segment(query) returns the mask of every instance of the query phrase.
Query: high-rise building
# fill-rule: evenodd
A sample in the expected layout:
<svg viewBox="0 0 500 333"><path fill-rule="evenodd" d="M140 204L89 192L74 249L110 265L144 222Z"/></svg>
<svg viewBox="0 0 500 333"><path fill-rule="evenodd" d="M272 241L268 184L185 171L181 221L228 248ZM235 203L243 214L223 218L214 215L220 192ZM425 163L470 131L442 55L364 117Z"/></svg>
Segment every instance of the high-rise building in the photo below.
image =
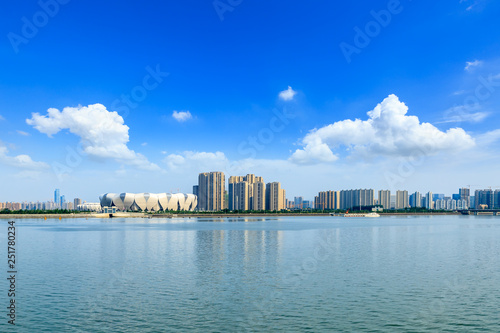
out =
<svg viewBox="0 0 500 333"><path fill-rule="evenodd" d="M226 190L224 190L224 209L228 209L228 191Z"/></svg>
<svg viewBox="0 0 500 333"><path fill-rule="evenodd" d="M198 181L198 209L201 211L219 211L225 208L224 202L225 192L225 177L223 172L208 172L206 173L200 173Z"/></svg>
<svg viewBox="0 0 500 333"><path fill-rule="evenodd" d="M459 191L460 200L465 200L467 203L468 208L470 205L470 188L460 188Z"/></svg>
<svg viewBox="0 0 500 333"><path fill-rule="evenodd" d="M198 185L194 185L193 188L193 195L198 196L199 188L199 186Z"/></svg>
<svg viewBox="0 0 500 333"><path fill-rule="evenodd" d="M262 177L255 176L254 174L248 174L245 176L231 176L228 181L228 210L245 210L254 209L254 207L261 207L259 204L255 205L254 200L261 202L265 202L265 185ZM255 198L254 194L255 184L262 184L257 186L257 189L263 189L263 191L259 192L260 197ZM244 191L243 188L247 188Z"/></svg>
<svg viewBox="0 0 500 333"><path fill-rule="evenodd" d="M352 207L364 207L373 206L374 204L374 190L372 189L359 189L353 191L354 199L354 206Z"/></svg>
<svg viewBox="0 0 500 333"><path fill-rule="evenodd" d="M433 193L432 192L428 192L426 195L425 202L426 206L425 207L430 210L434 209Z"/></svg>
<svg viewBox="0 0 500 333"><path fill-rule="evenodd" d="M378 195L378 204L384 207L382 208L384 209L390 209L391 207L391 191L389 190L379 190Z"/></svg>
<svg viewBox="0 0 500 333"><path fill-rule="evenodd" d="M486 189L484 190L476 190L475 193L475 208L478 209L480 208L480 205L486 205L488 209L493 209L494 205L494 193L492 189Z"/></svg>
<svg viewBox="0 0 500 333"><path fill-rule="evenodd" d="M278 182L274 182L266 184L265 193L266 210L275 211L280 211L286 208L286 194L285 190L281 188L281 184Z"/></svg>
<svg viewBox="0 0 500 333"><path fill-rule="evenodd" d="M315 197L315 204L314 208L316 209L325 210L335 210L340 209L340 192L338 191L324 191L317 194L319 195Z"/></svg>
<svg viewBox="0 0 500 333"><path fill-rule="evenodd" d="M409 207L409 204L408 191L405 190L401 191L397 190L399 191L396 191L396 196L395 209L405 209Z"/></svg>
<svg viewBox="0 0 500 333"><path fill-rule="evenodd" d="M75 209L79 206L78 205L82 204L82 199L80 198L75 198L73 204L73 209L74 209L77 210Z"/></svg>
<svg viewBox="0 0 500 333"><path fill-rule="evenodd" d="M434 209L437 210L446 210L450 211L460 209L467 209L465 208L466 204L466 200L457 200L459 201L449 198L451 197L446 197L443 199L439 199L435 201L434 205Z"/></svg>
<svg viewBox="0 0 500 333"><path fill-rule="evenodd" d="M244 181L242 176L230 176L228 180L228 209L232 211L237 209L239 202L237 195L236 188L236 184Z"/></svg>
<svg viewBox="0 0 500 333"><path fill-rule="evenodd" d="M267 209L266 208L266 187L264 183L265 182L254 182L256 183L252 184L253 188L252 209L255 210L259 211Z"/></svg>
<svg viewBox="0 0 500 333"><path fill-rule="evenodd" d="M438 199L434 201L434 210L445 210L447 209L446 202L444 199Z"/></svg>
<svg viewBox="0 0 500 333"><path fill-rule="evenodd" d="M303 209L303 197L294 197L294 208L297 209Z"/></svg>
<svg viewBox="0 0 500 333"><path fill-rule="evenodd" d="M410 201L409 199L410 206L414 208L418 208L422 207L422 197L420 193L420 192L417 191L410 196Z"/></svg>
<svg viewBox="0 0 500 333"><path fill-rule="evenodd" d="M244 181L243 182L239 182L232 185L234 185L233 189L234 193L234 202L233 209L236 210L246 211L250 209L250 198L249 196L252 191L251 189L250 191L250 185L248 182Z"/></svg>
<svg viewBox="0 0 500 333"><path fill-rule="evenodd" d="M495 190L494 195L494 208L496 209L500 209L500 190Z"/></svg>
<svg viewBox="0 0 500 333"><path fill-rule="evenodd" d="M443 200L445 199L445 195L443 194L433 194L432 198L434 202L438 200Z"/></svg>
<svg viewBox="0 0 500 333"><path fill-rule="evenodd" d="M55 206L60 206L61 201L60 190L61 189L55 189L54 194L54 203L57 205Z"/></svg>
<svg viewBox="0 0 500 333"><path fill-rule="evenodd" d="M73 210L73 203L71 202L64 202L61 207L61 209L69 210Z"/></svg>
<svg viewBox="0 0 500 333"><path fill-rule="evenodd" d="M355 190L344 190L340 191L340 209L348 210L352 208L359 208L364 207L373 206L374 202L374 189L357 189Z"/></svg>
<svg viewBox="0 0 500 333"><path fill-rule="evenodd" d="M390 207L391 209L395 209L396 207L396 195L392 195L391 193L390 202Z"/></svg>
<svg viewBox="0 0 500 333"><path fill-rule="evenodd" d="M470 196L470 206L468 206L472 209L475 209L476 208L475 203L475 196Z"/></svg>

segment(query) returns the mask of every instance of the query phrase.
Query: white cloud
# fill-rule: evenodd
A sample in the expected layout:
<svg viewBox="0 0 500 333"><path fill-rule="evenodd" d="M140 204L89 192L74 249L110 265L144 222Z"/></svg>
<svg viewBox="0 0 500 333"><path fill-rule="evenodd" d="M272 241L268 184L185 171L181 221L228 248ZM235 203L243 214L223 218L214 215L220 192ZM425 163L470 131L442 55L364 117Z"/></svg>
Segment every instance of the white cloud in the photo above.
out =
<svg viewBox="0 0 500 333"><path fill-rule="evenodd" d="M471 4L467 6L466 11L471 11L473 10L478 11L482 11L485 7L489 1L490 0L476 0L472 1L466 0L460 0L460 3L469 3Z"/></svg>
<svg viewBox="0 0 500 333"><path fill-rule="evenodd" d="M491 114L488 112L478 111L480 106L474 107L465 105L461 105L450 108L444 112L445 116L443 121L437 122L440 123L467 122L477 123L482 121L487 118Z"/></svg>
<svg viewBox="0 0 500 333"><path fill-rule="evenodd" d="M8 156L8 149L0 142L0 163L17 168L24 169L37 170L49 168L49 165L43 162L36 162L32 160L30 156L26 155Z"/></svg>
<svg viewBox="0 0 500 333"><path fill-rule="evenodd" d="M15 131L20 135L25 136L30 136L30 134L26 132L19 130Z"/></svg>
<svg viewBox="0 0 500 333"><path fill-rule="evenodd" d="M320 137L309 137L306 144L303 149L297 149L294 153L291 158L292 161L299 164L310 164L314 162L332 162L338 160L338 156L335 155L326 143L324 143Z"/></svg>
<svg viewBox="0 0 500 333"><path fill-rule="evenodd" d="M280 92L279 94L279 98L285 101L289 101L292 100L297 93L297 92L293 90L291 86L288 86L288 89Z"/></svg>
<svg viewBox="0 0 500 333"><path fill-rule="evenodd" d="M158 170L159 168L156 164L149 162L147 158L141 154L135 152L127 147L129 136L128 132L129 127L125 125L122 117L116 112L108 111L104 105L100 104L96 104L85 107L65 107L62 112L54 108L48 109L47 115L43 116L38 113L32 113L32 118L25 121L42 133L46 134L50 137L65 129L80 137L84 152L92 156L103 158L112 158L119 162L134 166L140 169L149 170Z"/></svg>
<svg viewBox="0 0 500 333"><path fill-rule="evenodd" d="M192 113L191 115L190 111L173 111L172 117L177 121L180 122L184 122L188 120L192 119Z"/></svg>
<svg viewBox="0 0 500 333"><path fill-rule="evenodd" d="M295 151L290 158L293 162L301 164L311 164L321 162L330 162L339 158L331 151L343 145L352 155L356 154L366 158L372 158L380 155L391 156L409 156L419 151L423 151L427 154L437 153L441 151L451 151L470 148L475 145L473 138L460 128L453 128L443 132L428 123L420 123L417 116L407 116L408 107L394 95L390 95L373 110L367 113L369 120L343 120L312 131L302 139L303 148Z"/></svg>
<svg viewBox="0 0 500 333"><path fill-rule="evenodd" d="M147 146L147 142L144 142L140 145L144 147L145 146Z"/></svg>
<svg viewBox="0 0 500 333"><path fill-rule="evenodd" d="M4 117L0 115L0 121L5 120L5 118Z"/></svg>
<svg viewBox="0 0 500 333"><path fill-rule="evenodd" d="M171 170L190 168L198 170L204 169L207 170L221 170L227 166L228 160L223 152L218 152L202 152L186 151L181 154L171 154L165 157L164 161Z"/></svg>
<svg viewBox="0 0 500 333"><path fill-rule="evenodd" d="M466 62L466 66L465 66L464 70L469 71L470 71L474 68L482 65L483 63L484 62L479 60L475 60L471 62Z"/></svg>
<svg viewBox="0 0 500 333"><path fill-rule="evenodd" d="M495 143L500 140L500 128L496 130L490 131L479 135L477 139L478 145L483 146L490 146L490 145ZM491 153L491 149L489 152Z"/></svg>

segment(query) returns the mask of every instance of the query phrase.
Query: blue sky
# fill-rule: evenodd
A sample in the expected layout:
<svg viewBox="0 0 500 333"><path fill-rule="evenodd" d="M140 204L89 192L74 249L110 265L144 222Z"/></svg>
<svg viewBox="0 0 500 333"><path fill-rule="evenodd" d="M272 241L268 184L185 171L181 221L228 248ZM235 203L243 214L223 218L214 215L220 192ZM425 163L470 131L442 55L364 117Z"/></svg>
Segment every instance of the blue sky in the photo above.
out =
<svg viewBox="0 0 500 333"><path fill-rule="evenodd" d="M281 181L289 198L300 194L311 200L319 190L365 188L456 193L459 186L500 187L498 149L500 122L500 41L499 2L485 0L421 1L362 1L346 2L316 1L312 4L296 1L123 1L119 5L90 1L44 1L26 1L5 4L0 23L2 38L0 46L0 201L49 200L55 187L71 198L78 196L93 202L104 192L190 192L199 172L221 170L228 176L252 173L263 176L265 181ZM366 115L380 104L377 115ZM345 56L346 47L357 50ZM49 108L60 110L48 115Z"/></svg>

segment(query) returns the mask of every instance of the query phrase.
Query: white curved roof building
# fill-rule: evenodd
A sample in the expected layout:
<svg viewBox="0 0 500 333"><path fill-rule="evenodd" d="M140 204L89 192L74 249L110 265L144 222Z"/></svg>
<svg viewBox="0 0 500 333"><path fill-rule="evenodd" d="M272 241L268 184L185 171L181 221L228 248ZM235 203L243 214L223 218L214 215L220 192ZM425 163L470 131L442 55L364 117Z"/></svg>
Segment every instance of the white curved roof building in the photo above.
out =
<svg viewBox="0 0 500 333"><path fill-rule="evenodd" d="M146 211L150 212L155 211L193 211L197 206L197 197L193 194L189 194L175 193L177 194L165 193L156 194L150 193L138 193L140 194L124 193L118 194L112 193L108 193L100 196L100 203L101 207L116 207L117 210L122 211Z"/></svg>

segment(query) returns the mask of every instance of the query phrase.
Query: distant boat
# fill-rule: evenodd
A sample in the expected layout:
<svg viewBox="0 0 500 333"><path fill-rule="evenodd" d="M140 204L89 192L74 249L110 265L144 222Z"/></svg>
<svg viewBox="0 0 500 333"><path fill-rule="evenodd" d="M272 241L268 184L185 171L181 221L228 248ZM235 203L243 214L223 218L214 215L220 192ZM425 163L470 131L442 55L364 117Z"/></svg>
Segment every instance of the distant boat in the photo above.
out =
<svg viewBox="0 0 500 333"><path fill-rule="evenodd" d="M350 213L348 212L344 214L336 214L332 213L329 215L333 216L350 217L370 217L368 218L380 217L380 215L379 214L374 212L370 213Z"/></svg>

